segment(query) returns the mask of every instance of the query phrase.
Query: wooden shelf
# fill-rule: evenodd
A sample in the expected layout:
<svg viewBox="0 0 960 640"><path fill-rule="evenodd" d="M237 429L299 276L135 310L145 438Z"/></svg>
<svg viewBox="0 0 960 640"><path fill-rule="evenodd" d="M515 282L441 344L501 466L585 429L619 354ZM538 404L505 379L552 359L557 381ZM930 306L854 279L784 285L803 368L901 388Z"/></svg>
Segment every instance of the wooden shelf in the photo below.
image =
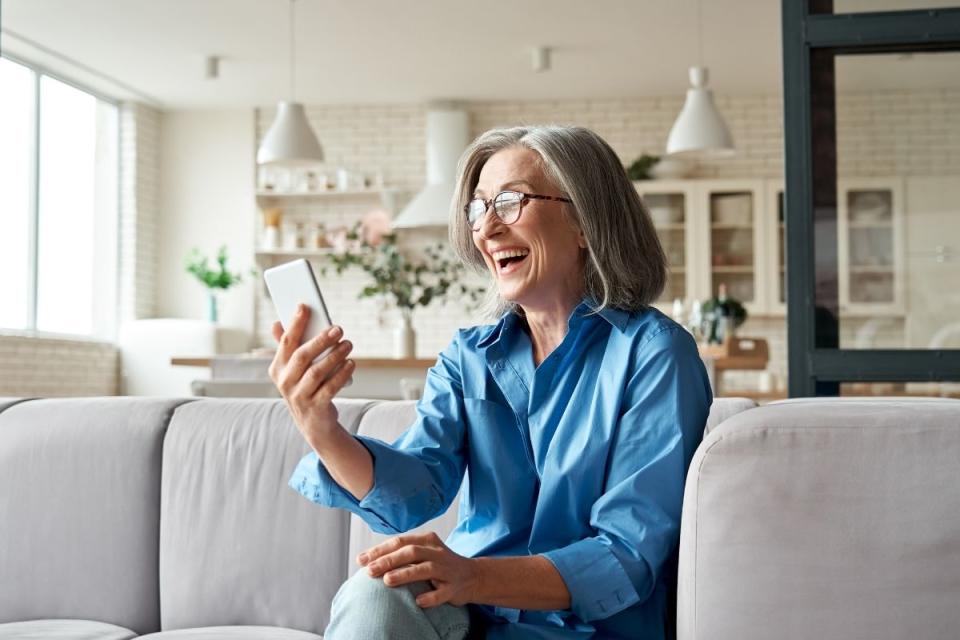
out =
<svg viewBox="0 0 960 640"><path fill-rule="evenodd" d="M372 188L368 189L348 190L330 190L324 191L302 192L256 191L256 198L273 199L320 199L342 197L375 195L380 196L396 193L398 190L394 188Z"/></svg>
<svg viewBox="0 0 960 640"><path fill-rule="evenodd" d="M753 230L754 225L750 224L737 224L715 223L711 223L711 230Z"/></svg>
<svg viewBox="0 0 960 640"><path fill-rule="evenodd" d="M851 274L867 274L894 275L894 267L882 265L876 266L865 266L852 265L848 268Z"/></svg>
<svg viewBox="0 0 960 640"><path fill-rule="evenodd" d="M753 274L754 270L753 266L745 265L719 265L711 267L712 272L720 274Z"/></svg>
<svg viewBox="0 0 960 640"><path fill-rule="evenodd" d="M859 221L851 220L848 224L849 229L869 229L892 230L893 224L891 220L881 221Z"/></svg>

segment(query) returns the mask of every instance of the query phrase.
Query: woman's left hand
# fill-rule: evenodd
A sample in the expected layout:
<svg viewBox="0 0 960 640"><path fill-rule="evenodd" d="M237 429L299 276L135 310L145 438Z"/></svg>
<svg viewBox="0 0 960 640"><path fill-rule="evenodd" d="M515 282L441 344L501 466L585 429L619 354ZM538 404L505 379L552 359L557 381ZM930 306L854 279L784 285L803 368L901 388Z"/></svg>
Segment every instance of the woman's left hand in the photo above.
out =
<svg viewBox="0 0 960 640"><path fill-rule="evenodd" d="M447 603L459 606L470 603L478 585L479 577L474 560L456 554L445 545L436 533L401 535L375 546L360 554L357 559L359 564L366 567L369 575L373 577L382 577L386 586L393 587L417 581L429 581L436 589L417 596L416 601L419 606L428 608Z"/></svg>

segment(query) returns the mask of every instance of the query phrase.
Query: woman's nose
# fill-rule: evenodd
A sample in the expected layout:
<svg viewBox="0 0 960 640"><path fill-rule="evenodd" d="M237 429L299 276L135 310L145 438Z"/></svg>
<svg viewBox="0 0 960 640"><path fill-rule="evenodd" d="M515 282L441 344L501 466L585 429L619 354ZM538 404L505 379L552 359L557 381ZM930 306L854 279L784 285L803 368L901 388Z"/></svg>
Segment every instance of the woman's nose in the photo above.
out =
<svg viewBox="0 0 960 640"><path fill-rule="evenodd" d="M492 204L490 205L481 220L481 225L477 231L483 238L489 238L502 232L505 226L502 221L499 215L497 215Z"/></svg>

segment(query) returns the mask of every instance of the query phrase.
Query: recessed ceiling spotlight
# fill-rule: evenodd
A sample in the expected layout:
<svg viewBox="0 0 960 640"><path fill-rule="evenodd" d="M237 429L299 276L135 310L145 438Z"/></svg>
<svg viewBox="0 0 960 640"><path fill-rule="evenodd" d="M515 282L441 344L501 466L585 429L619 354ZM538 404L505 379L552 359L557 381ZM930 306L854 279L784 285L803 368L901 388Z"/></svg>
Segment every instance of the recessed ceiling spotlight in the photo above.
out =
<svg viewBox="0 0 960 640"><path fill-rule="evenodd" d="M206 57L204 63L204 71L206 79L217 79L219 76L220 56L211 55Z"/></svg>
<svg viewBox="0 0 960 640"><path fill-rule="evenodd" d="M537 72L543 72L549 70L551 65L551 48L543 46L538 46L531 49L532 58L531 56L532 71Z"/></svg>

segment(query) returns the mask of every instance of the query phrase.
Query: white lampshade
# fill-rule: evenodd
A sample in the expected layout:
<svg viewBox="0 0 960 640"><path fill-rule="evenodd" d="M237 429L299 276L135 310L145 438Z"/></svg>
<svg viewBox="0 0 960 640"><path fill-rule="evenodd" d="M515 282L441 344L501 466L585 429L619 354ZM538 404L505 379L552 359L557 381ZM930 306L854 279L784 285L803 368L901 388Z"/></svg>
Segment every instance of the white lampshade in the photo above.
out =
<svg viewBox="0 0 960 640"><path fill-rule="evenodd" d="M712 92L707 86L708 76L707 68L702 67L690 67L689 72L691 88L687 90L685 102L669 134L665 152L670 155L711 156L725 156L734 154L733 140L726 123L714 104Z"/></svg>
<svg viewBox="0 0 960 640"><path fill-rule="evenodd" d="M291 102L279 102L275 120L264 137L257 153L257 163L261 165L284 166L296 166L309 165L323 162L324 158L323 152L317 138L307 120L303 104Z"/></svg>

